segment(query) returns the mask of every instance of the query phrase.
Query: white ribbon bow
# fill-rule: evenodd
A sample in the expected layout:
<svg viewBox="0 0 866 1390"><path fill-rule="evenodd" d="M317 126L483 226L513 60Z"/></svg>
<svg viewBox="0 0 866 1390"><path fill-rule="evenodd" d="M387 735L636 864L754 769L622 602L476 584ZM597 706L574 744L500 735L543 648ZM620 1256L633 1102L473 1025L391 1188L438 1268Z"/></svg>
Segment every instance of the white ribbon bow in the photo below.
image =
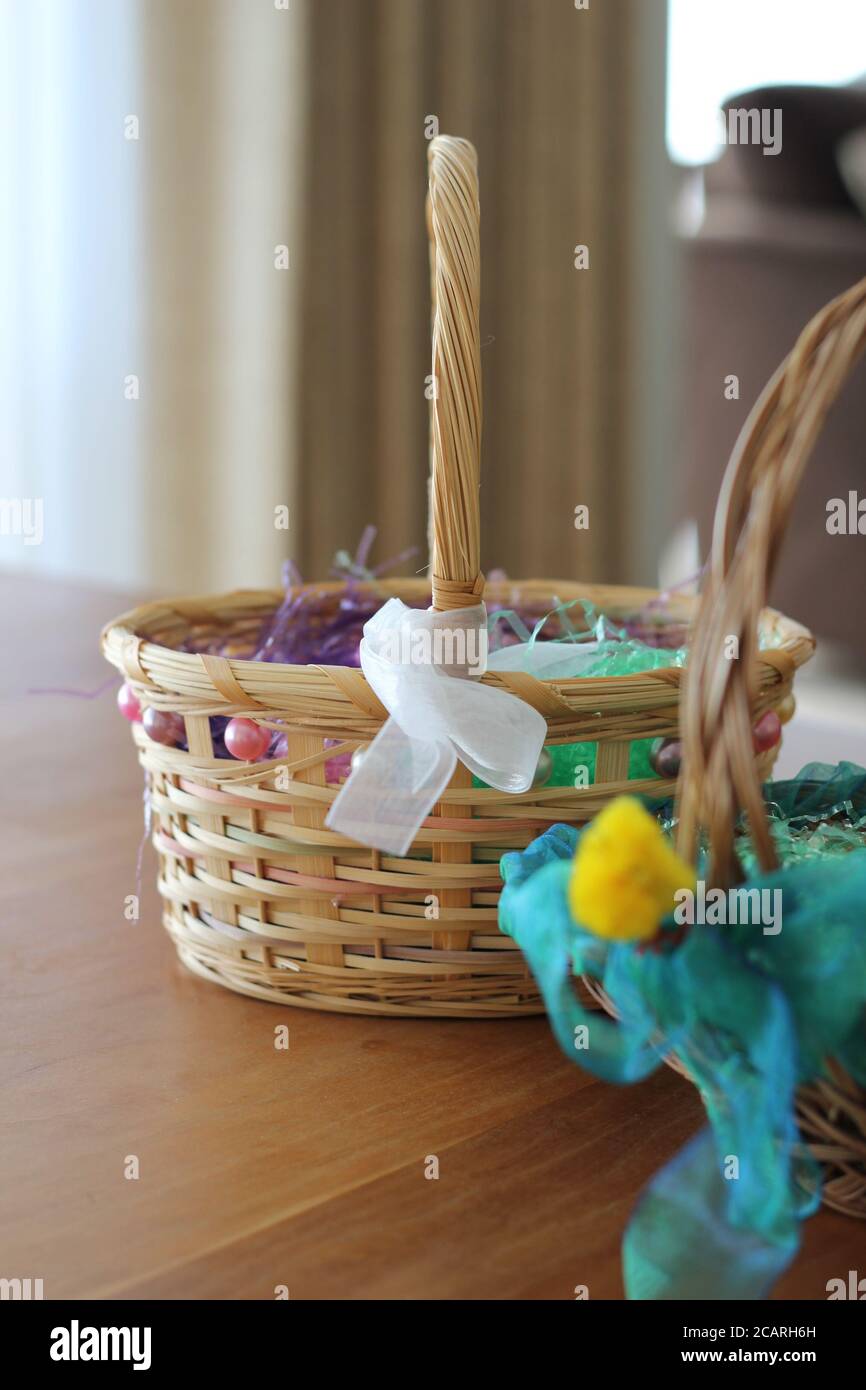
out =
<svg viewBox="0 0 866 1390"><path fill-rule="evenodd" d="M546 735L546 721L535 709L509 693L471 679L483 673L486 650L486 610L483 604L446 612L411 609L393 597L365 624L360 649L361 666L367 681L389 712L389 718L339 792L326 818L326 826L363 844L397 856L406 854L421 824L448 785L459 759L481 780L498 790L521 794L531 786Z"/></svg>

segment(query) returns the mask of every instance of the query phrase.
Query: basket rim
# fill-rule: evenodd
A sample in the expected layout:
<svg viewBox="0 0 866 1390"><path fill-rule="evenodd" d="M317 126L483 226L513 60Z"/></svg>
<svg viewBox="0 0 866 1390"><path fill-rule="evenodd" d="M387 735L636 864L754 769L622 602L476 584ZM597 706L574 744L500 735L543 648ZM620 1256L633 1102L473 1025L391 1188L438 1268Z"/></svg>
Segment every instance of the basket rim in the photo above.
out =
<svg viewBox="0 0 866 1390"><path fill-rule="evenodd" d="M180 651L145 635L156 627L177 624L179 636L196 622L213 622L222 610L226 620L268 612L285 597L282 588L228 590L220 594L162 599L139 605L105 624L99 641L103 655L134 687L194 701L189 711L203 712L203 700L215 712L231 709L252 714L281 709L280 702L257 697L255 690L283 686L297 688L299 682L309 691L359 705L368 717L388 717L359 668L260 662L245 658L208 658L222 667L225 679L217 682L198 653ZM480 681L517 693L554 722L603 699L608 710L628 708L635 696L642 695L657 704L676 703L684 667L663 667L627 675L543 679L523 673L487 671ZM519 591L522 597L585 598L611 613L642 607L661 594L653 588L546 579L488 580L485 596L502 598ZM758 695L790 679L814 652L815 640L808 628L769 606L761 615L781 638L778 645L762 650L756 665ZM429 578L376 579L375 591L383 597L416 598L430 592ZM670 595L667 612L684 622L695 619L698 595ZM345 586L341 580L302 583L300 590L335 594Z"/></svg>

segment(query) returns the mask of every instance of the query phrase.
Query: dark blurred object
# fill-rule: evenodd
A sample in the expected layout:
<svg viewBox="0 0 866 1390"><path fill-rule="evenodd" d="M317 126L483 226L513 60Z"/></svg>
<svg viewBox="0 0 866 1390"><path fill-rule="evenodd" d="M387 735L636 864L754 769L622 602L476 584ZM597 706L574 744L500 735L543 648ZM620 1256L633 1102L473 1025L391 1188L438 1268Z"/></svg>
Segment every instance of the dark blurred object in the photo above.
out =
<svg viewBox="0 0 866 1390"><path fill-rule="evenodd" d="M866 126L866 90L855 88L778 87L758 89L733 98L725 107L782 109L782 152L767 156L760 145L728 145L719 161L705 171L706 210L699 232L683 240L685 289L684 428L682 513L699 519L702 553L708 552L712 517L721 476L740 429L757 396L815 311L866 274L866 224L839 171L838 148L847 135ZM863 649L866 612L866 537L827 535L827 500L865 494L864 439L866 435L866 368L861 363L830 416L800 491L771 597L773 603L823 636ZM739 378L739 400L726 399L726 378Z"/></svg>

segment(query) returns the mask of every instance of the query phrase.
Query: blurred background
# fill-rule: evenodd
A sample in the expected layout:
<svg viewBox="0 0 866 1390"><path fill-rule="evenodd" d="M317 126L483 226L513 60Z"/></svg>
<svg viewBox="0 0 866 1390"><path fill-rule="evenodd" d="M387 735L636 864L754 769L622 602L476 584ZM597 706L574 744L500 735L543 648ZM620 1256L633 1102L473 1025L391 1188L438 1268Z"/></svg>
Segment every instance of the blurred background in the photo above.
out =
<svg viewBox="0 0 866 1390"><path fill-rule="evenodd" d="M8 195L1 215L0 497L42 500L41 544L7 519L0 537L0 565L94 583L140 596L275 584L287 555L311 578L325 574L338 547L353 549L366 522L378 525L377 561L416 544L425 560L430 291L424 213L427 138L437 131L468 136L479 150L482 204L484 421L482 565L511 573L646 584L683 578L705 557L720 474L749 407L811 313L866 271L866 5L854 0L510 0L1 0L0 141ZM795 516L775 600L845 652L863 653L864 538L826 535L826 500L861 488L866 401L860 372L828 425ZM783 149L769 158L759 144L721 144L719 110L726 105L783 109ZM590 529L574 529L574 508L590 507ZM288 507L289 530L274 527L277 506ZM588 247L589 267L575 267L577 246Z"/></svg>

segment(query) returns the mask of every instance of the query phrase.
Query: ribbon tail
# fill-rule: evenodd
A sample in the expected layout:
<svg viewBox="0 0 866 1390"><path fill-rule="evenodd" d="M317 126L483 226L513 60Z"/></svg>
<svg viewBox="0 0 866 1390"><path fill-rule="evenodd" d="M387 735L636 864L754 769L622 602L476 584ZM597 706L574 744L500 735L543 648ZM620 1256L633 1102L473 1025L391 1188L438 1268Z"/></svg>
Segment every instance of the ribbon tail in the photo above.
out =
<svg viewBox="0 0 866 1390"><path fill-rule="evenodd" d="M556 826L539 838L525 854L511 853L503 856L502 867L505 885L499 902L500 929L517 941L542 992L551 1027L563 1052L589 1072L609 1082L621 1084L642 1079L661 1066L662 1054L645 1027L632 1028L627 1021L613 1022L595 1008L587 1009L577 997L574 986L575 966L582 973L581 949L590 940L575 924L568 908L566 887L571 870L570 856L576 838L570 827ZM527 855L532 855L536 863L527 873L522 863Z"/></svg>
<svg viewBox="0 0 866 1390"><path fill-rule="evenodd" d="M705 1128L651 1180L640 1199L623 1240L623 1269L626 1297L632 1300L696 1300L719 1301L764 1299L794 1257L799 1245L799 1226L792 1208L789 1221L771 1235L753 1228L731 1224L729 1190L731 1180L723 1176L711 1129Z"/></svg>
<svg viewBox="0 0 866 1390"><path fill-rule="evenodd" d="M408 736L393 718L389 718L367 750L362 764L353 772L336 797L325 819L326 826L369 847L397 856L405 856L423 822L448 785L456 766L457 756L449 743L420 740Z"/></svg>

